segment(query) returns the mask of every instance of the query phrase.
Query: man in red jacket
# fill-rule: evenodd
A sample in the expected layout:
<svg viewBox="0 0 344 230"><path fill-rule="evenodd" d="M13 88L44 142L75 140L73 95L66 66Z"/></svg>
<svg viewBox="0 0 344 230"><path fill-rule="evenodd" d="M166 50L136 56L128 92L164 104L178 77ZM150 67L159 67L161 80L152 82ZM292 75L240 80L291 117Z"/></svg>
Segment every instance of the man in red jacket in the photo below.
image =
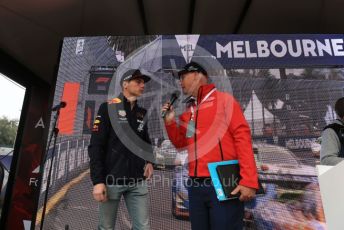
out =
<svg viewBox="0 0 344 230"><path fill-rule="evenodd" d="M215 85L208 83L208 75L205 69L197 63L192 62L184 66L184 67L179 73L183 93L194 99L186 110L179 118L179 125L175 119L175 113L172 106L168 103L163 106L162 111L168 111L164 119L167 132L170 139L177 149L182 150L187 148L189 156L189 173L190 181L189 188L190 210L190 217L192 229L197 230L243 229L244 201L247 201L255 197L256 189L258 189L258 176L252 148L250 130L242 112L239 104L232 95L216 90ZM211 162L225 161L235 159L239 161L241 179L238 185L232 194L240 193L240 198L220 202L217 198L215 190L211 183L210 175L208 169L207 164Z"/></svg>

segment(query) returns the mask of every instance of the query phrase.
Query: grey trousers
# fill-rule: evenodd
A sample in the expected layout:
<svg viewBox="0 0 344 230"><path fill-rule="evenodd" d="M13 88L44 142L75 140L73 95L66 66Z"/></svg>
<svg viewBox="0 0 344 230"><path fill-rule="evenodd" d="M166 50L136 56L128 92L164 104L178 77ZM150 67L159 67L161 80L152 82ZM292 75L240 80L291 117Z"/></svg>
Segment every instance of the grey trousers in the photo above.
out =
<svg viewBox="0 0 344 230"><path fill-rule="evenodd" d="M132 221L133 230L149 230L150 228L149 224L148 205L148 190L146 182L139 182L134 185L112 185L107 187L108 201L99 203L99 223L98 230L113 230L115 226L118 208L120 200L123 195L129 215Z"/></svg>

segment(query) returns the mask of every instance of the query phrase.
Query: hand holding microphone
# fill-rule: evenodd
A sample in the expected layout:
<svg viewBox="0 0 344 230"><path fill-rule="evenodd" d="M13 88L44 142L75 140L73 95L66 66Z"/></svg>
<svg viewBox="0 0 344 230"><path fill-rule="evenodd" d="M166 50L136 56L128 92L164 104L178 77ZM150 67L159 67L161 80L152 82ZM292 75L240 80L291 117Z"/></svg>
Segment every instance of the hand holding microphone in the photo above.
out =
<svg viewBox="0 0 344 230"><path fill-rule="evenodd" d="M170 100L169 102L164 104L162 108L161 113L162 118L163 118L168 122L173 120L175 115L175 113L172 106L174 103L178 98L180 94L180 92L179 91L175 91L171 96Z"/></svg>

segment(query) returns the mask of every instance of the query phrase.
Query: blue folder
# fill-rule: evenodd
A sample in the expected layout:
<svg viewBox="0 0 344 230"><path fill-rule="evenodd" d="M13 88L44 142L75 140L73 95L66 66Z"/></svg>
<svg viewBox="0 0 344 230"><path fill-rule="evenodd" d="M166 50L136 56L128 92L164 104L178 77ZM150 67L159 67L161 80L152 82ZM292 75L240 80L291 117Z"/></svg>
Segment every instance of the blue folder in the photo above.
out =
<svg viewBox="0 0 344 230"><path fill-rule="evenodd" d="M239 163L238 160L230 160L228 161L224 161L218 162L208 163L208 167L212 181L214 187L217 195L218 200L222 201L230 199L228 198L227 198L221 184L220 179L217 172L217 166L222 165L237 164Z"/></svg>

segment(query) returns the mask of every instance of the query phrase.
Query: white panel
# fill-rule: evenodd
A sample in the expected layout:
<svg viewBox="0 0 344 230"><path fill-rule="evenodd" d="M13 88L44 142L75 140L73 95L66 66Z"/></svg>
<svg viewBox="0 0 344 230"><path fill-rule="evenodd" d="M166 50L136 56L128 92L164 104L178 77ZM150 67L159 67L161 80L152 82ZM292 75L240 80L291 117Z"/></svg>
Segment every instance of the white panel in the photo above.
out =
<svg viewBox="0 0 344 230"><path fill-rule="evenodd" d="M323 167L320 167L319 176L319 181L320 189L326 220L326 224L329 230L335 230L344 229L344 221L343 223L342 218L344 207L344 184L343 180L344 170L344 161L343 161L332 168L327 170L326 172L321 172Z"/></svg>

